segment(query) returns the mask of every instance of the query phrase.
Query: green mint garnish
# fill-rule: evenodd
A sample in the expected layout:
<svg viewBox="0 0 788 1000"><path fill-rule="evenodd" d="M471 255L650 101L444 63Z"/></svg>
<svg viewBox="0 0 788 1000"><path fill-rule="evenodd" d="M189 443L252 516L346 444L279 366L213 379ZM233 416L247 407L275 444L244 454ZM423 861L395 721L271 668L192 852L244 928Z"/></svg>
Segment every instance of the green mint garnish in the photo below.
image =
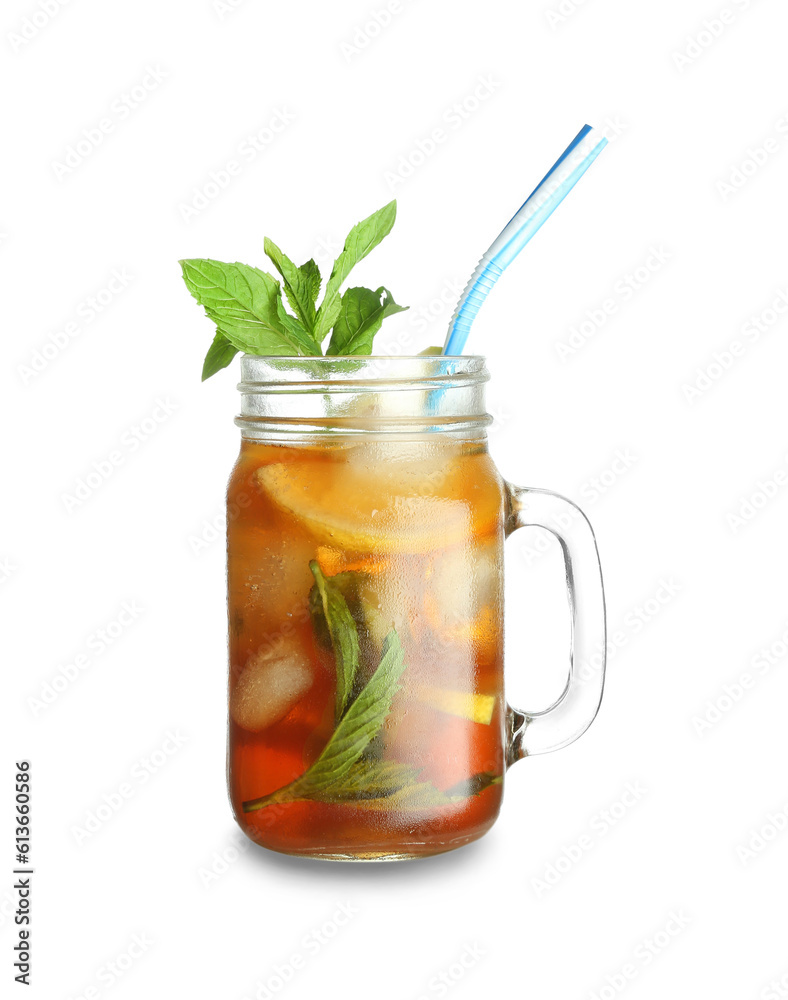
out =
<svg viewBox="0 0 788 1000"><path fill-rule="evenodd" d="M396 199L352 228L345 242L343 250L335 262L327 284L324 298L317 315L317 338L320 344L336 322L340 311L340 290L354 266L367 256L390 232L396 219Z"/></svg>
<svg viewBox="0 0 788 1000"><path fill-rule="evenodd" d="M396 631L392 630L384 640L383 654L376 671L345 713L319 757L303 775L274 793L243 803L243 812L250 812L272 804L307 799L334 801L342 788L342 781L361 757L370 742L381 728L391 708L392 699L399 688L399 681L405 669L404 654Z"/></svg>
<svg viewBox="0 0 788 1000"><path fill-rule="evenodd" d="M336 661L336 719L340 720L347 706L359 666L360 654L357 628L345 598L335 584L325 578L317 562L312 560L310 567L316 582L316 591L320 601L323 617L327 626Z"/></svg>
<svg viewBox="0 0 788 1000"><path fill-rule="evenodd" d="M322 343L333 330L326 354L332 355L367 355L371 353L373 339L385 318L403 310L384 287L373 290L359 287L348 289L343 295L341 289L354 266L368 255L391 231L396 217L395 200L353 227L327 281L322 303L317 306L322 277L313 259L298 267L269 239L265 238L264 249L281 278L281 283L271 275L248 265L205 259L188 259L180 261L184 280L190 292L216 326L216 335L205 359L202 376L204 380L228 365L239 350L254 355L322 356ZM286 309L285 298L292 311Z"/></svg>
<svg viewBox="0 0 788 1000"><path fill-rule="evenodd" d="M312 259L299 268L266 236L264 243L265 252L271 260L283 279L285 294L290 305L304 328L311 336L314 332L316 313L316 304L321 285L321 276L317 265Z"/></svg>
<svg viewBox="0 0 788 1000"><path fill-rule="evenodd" d="M425 809L455 804L480 793L488 787L502 782L501 777L490 772L484 772L473 776L461 784L446 791L442 791L429 782L420 779L420 770L395 762L367 762L362 760L355 764L339 783L324 790L318 800L329 802L361 805L367 808L406 809L410 810Z"/></svg>
<svg viewBox="0 0 788 1000"><path fill-rule="evenodd" d="M362 287L355 287L347 290L341 298L340 309L326 355L371 355L373 339L387 316L403 311L406 307L399 306L386 288L380 287L375 291Z"/></svg>
<svg viewBox="0 0 788 1000"><path fill-rule="evenodd" d="M252 354L295 355L319 352L319 348L307 333L281 309L281 292L279 283L268 274L250 266L238 263L228 264L212 260L181 260L184 280L190 291L216 325L218 333L206 359L212 369L202 376L207 377L216 370L217 359L228 364L236 352L230 353L230 347ZM229 343L224 349L223 341L216 342L219 335Z"/></svg>
<svg viewBox="0 0 788 1000"><path fill-rule="evenodd" d="M372 741L380 735L406 667L402 646L396 630L392 628L384 639L380 661L372 676L354 698L353 689L358 686L360 647L357 625L346 599L358 585L358 574L345 573L333 578L326 578L315 560L309 565L315 580L309 602L317 638L330 644L336 663L336 727L318 759L298 778L274 792L242 803L244 812L251 812L271 805L299 801L312 801L377 808L422 809L455 804L501 781L501 777L490 772L476 774L445 792L420 778L420 770L398 762L381 759L379 749L370 755ZM353 604L363 607L363 601L356 593Z"/></svg>

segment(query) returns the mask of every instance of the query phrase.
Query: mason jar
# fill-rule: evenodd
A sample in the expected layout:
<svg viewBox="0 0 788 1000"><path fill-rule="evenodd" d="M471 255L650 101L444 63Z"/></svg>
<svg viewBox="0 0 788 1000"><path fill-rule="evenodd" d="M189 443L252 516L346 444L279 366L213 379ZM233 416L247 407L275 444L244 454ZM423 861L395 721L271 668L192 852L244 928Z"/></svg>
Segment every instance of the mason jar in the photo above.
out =
<svg viewBox="0 0 788 1000"><path fill-rule="evenodd" d="M575 740L593 720L602 695L605 618L600 566L593 532L573 503L546 491L513 487L502 479L488 451L484 391L489 377L483 357L340 357L294 358L244 356L241 361L241 450L228 487L229 730L228 790L237 821L251 840L279 852L340 860L393 860L433 855L482 837L498 816L506 768L522 757L559 748ZM513 709L505 701L503 658L504 618L503 552L505 537L524 525L540 525L558 536L564 553L574 633L566 689L553 707L539 714ZM582 672L576 667L595 654L595 670Z"/></svg>

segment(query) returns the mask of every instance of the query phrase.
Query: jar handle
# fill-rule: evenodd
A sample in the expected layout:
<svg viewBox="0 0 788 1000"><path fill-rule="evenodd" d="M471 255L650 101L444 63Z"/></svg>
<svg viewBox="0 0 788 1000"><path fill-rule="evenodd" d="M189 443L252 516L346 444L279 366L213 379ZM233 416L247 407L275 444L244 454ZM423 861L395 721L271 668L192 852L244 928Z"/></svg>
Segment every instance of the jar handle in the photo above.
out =
<svg viewBox="0 0 788 1000"><path fill-rule="evenodd" d="M586 516L574 503L556 494L542 490L516 487L507 483L508 512L506 522L507 536L520 527L539 526L551 532L558 540L563 551L572 627L568 679L563 693L551 707L540 712L530 713L507 707L509 739L507 764L528 756L558 750L572 743L586 731L597 714L603 693L606 645L606 619L601 567L594 533Z"/></svg>

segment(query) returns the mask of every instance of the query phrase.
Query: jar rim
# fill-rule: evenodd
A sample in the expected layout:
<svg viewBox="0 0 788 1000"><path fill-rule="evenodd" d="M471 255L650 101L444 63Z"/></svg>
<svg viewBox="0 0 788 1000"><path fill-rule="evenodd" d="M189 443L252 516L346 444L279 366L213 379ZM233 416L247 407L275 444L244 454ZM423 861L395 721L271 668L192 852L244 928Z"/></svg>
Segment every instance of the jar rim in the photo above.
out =
<svg viewBox="0 0 788 1000"><path fill-rule="evenodd" d="M271 356L242 354L241 359L241 381L237 387L241 393L265 391L294 391L298 385L307 391L345 392L352 385L360 389L365 386L374 391L396 386L428 388L489 381L486 359L480 355L391 355Z"/></svg>
<svg viewBox="0 0 788 1000"><path fill-rule="evenodd" d="M411 366L469 368L471 369L486 366L486 357L482 355L396 355L392 354L291 356L287 355L257 355L241 353L241 368L261 363L285 370L292 367L305 366L329 366L348 364L390 364L396 367L399 363L407 363Z"/></svg>
<svg viewBox="0 0 788 1000"><path fill-rule="evenodd" d="M484 406L484 387L490 376L483 356L471 355L454 357L437 355L395 356L386 355L298 357L245 355L241 356L241 412L236 422L245 436L321 433L340 434L368 433L405 434L433 432L470 433L486 427L490 421Z"/></svg>

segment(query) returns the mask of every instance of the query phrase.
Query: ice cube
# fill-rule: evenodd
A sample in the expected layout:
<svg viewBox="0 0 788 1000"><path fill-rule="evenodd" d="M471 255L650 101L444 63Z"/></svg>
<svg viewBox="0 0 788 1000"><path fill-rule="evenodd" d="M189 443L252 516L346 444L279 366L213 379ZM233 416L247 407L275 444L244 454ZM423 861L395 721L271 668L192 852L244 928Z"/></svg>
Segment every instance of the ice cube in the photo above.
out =
<svg viewBox="0 0 788 1000"><path fill-rule="evenodd" d="M229 526L228 578L230 603L233 614L245 623L244 630L253 632L252 645L248 647L249 652L262 642L264 635L270 632L278 633L283 623L291 621L302 612L314 580L308 564L315 556L314 540L306 533L295 528L285 531L280 523L249 519L242 524L237 522Z"/></svg>
<svg viewBox="0 0 788 1000"><path fill-rule="evenodd" d="M503 556L501 539L495 534L476 540L469 540L468 544L437 551L426 570L425 612L432 626L442 632L463 634L463 626L467 626L469 638L473 632L472 623L484 617L502 613Z"/></svg>
<svg viewBox="0 0 788 1000"><path fill-rule="evenodd" d="M246 663L237 680L230 699L230 715L238 725L251 732L260 732L284 718L312 687L314 676L310 661L298 643L291 641L282 643L272 650L266 650L252 655Z"/></svg>

